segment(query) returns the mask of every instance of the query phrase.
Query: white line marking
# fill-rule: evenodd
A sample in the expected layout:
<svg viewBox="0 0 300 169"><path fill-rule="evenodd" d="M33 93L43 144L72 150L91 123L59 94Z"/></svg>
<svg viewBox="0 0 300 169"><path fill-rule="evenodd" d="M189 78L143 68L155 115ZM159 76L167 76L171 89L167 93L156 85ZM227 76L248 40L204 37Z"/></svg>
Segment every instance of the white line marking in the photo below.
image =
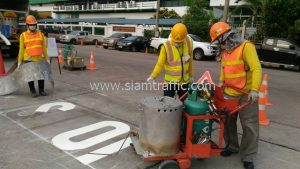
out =
<svg viewBox="0 0 300 169"><path fill-rule="evenodd" d="M124 143L124 144L121 150L126 148L129 147L131 142L132 142L130 138L127 138L127 140L123 139L119 141L104 147L99 149L92 152L90 152L94 154L88 154L77 157L77 161L78 160L84 164L89 164L96 161L106 157L109 155L101 155L104 154L110 153L111 154L118 152L122 145ZM125 143L123 142L125 141Z"/></svg>
<svg viewBox="0 0 300 169"><path fill-rule="evenodd" d="M107 97L108 95L98 92L94 92L97 94Z"/></svg>

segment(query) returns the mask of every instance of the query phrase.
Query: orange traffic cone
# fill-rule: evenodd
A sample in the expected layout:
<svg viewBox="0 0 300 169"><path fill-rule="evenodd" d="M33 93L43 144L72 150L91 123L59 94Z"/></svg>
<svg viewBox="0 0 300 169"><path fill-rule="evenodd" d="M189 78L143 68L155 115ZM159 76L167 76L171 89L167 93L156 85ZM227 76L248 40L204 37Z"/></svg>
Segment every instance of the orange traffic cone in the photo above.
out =
<svg viewBox="0 0 300 169"><path fill-rule="evenodd" d="M90 63L88 69L91 70L95 70L96 68L94 56L94 52L91 48L90 55Z"/></svg>
<svg viewBox="0 0 300 169"><path fill-rule="evenodd" d="M59 63L63 63L64 61L63 57L62 56L62 48L59 48L59 54L58 59Z"/></svg>
<svg viewBox="0 0 300 169"><path fill-rule="evenodd" d="M1 49L0 52L0 76L5 76L6 75L5 70L3 59Z"/></svg>
<svg viewBox="0 0 300 169"><path fill-rule="evenodd" d="M268 126L270 122L271 121L267 118L266 113L266 97L265 92L266 94L267 86L264 84L262 84L260 88L259 97L259 124L261 125ZM264 76L264 80L266 76L267 77L266 73Z"/></svg>
<svg viewBox="0 0 300 169"><path fill-rule="evenodd" d="M265 95L266 99L266 106L273 106L271 105L273 104L269 103L269 99L268 95L269 97L268 88L268 75L266 74L264 74L262 85L265 85L266 87Z"/></svg>

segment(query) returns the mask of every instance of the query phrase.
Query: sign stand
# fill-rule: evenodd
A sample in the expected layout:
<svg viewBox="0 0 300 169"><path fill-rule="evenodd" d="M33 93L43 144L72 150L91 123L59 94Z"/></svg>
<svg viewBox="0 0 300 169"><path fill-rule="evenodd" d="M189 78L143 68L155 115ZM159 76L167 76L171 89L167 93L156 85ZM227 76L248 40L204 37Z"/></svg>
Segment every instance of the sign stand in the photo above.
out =
<svg viewBox="0 0 300 169"><path fill-rule="evenodd" d="M58 51L57 45L56 43L56 39L54 38L47 38L48 40L48 44L47 48L48 56L50 59L50 65L52 62L52 58L56 58L57 60L58 65L60 74L61 74L61 69L60 64L58 58L59 60Z"/></svg>

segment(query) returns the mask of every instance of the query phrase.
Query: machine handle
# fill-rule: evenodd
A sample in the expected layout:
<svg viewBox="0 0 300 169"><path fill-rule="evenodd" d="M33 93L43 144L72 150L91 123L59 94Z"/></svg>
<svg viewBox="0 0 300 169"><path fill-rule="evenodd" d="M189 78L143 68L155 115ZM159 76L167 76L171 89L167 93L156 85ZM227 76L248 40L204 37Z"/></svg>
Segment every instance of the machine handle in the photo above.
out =
<svg viewBox="0 0 300 169"><path fill-rule="evenodd" d="M229 115L234 115L241 110L247 107L252 104L251 101L249 101L239 106L234 110L230 112L229 111Z"/></svg>

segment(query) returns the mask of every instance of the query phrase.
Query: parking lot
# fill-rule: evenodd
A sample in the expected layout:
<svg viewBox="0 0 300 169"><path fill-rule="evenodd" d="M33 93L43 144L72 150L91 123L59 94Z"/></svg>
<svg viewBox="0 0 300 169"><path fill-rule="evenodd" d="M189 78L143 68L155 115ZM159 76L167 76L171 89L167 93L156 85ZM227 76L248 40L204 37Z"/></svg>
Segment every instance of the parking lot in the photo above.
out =
<svg viewBox="0 0 300 169"><path fill-rule="evenodd" d="M145 96L162 95L162 91L140 90L134 87L124 88L128 85L146 81L157 61L157 54L151 54L139 52L132 52L98 48L91 46L82 46L76 45L77 55L85 57L85 62L88 66L91 48L94 52L97 70L91 71L70 71L62 69L62 73L60 76L56 60L52 62L53 77L55 82L55 88L51 87L50 83L46 83L46 91L49 95L45 97L30 98L28 86L24 86L14 93L6 96L0 96L0 169L62 169L66 168L79 169L91 168L96 169L136 169L145 168L154 164L144 162L134 151L130 146L131 141L127 136L128 130L138 131L140 113L137 106ZM300 73L295 71L276 68L263 68L263 73L269 74L269 100L273 105L267 108L267 116L272 121L268 127L260 126L259 153L255 163L257 169L295 169L300 168L300 146L299 141L300 135L299 110L300 94L299 90L300 78ZM191 169L243 169L238 154L231 157L215 157L203 160L193 160ZM220 63L212 60L194 61L194 70L196 79L200 77L205 71L209 71L214 82L218 82ZM102 88L95 89L95 84L117 84L119 88ZM6 59L4 65L8 68L13 63L14 59ZM156 81L163 81L162 74Z"/></svg>

